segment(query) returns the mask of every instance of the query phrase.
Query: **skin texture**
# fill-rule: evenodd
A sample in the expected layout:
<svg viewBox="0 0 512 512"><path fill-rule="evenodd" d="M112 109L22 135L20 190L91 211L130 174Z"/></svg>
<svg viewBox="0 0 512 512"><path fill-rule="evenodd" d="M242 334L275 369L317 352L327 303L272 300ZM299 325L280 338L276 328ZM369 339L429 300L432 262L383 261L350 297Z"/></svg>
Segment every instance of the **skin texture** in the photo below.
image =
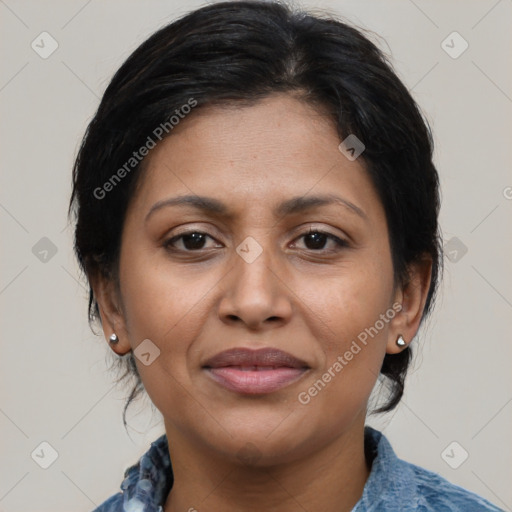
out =
<svg viewBox="0 0 512 512"><path fill-rule="evenodd" d="M349 511L361 496L369 471L364 458L363 433L367 402L386 353L400 352L395 340L400 333L408 343L417 332L430 281L430 260L411 266L410 282L395 288L387 225L383 207L360 158L351 162L337 149L340 142L333 123L318 110L288 94L274 94L250 107L198 109L179 124L168 137L148 155L142 181L128 208L122 238L119 288L104 278L92 278L106 339L115 331L121 341L112 349L122 355L149 338L162 352L148 367L136 360L146 391L163 416L176 480L165 505L165 511L203 510L286 511L296 510ZM248 396L229 391L210 379L201 366L217 352L236 347L276 347L306 361L310 368L298 381L268 395ZM306 406L296 398L324 374L360 334L397 302L403 307ZM360 207L365 219L339 203L321 206L277 218L272 209L289 198L333 193ZM233 214L229 217L207 214L190 206L169 206L158 209L145 221L151 206L162 200L191 193L221 199ZM263 252L250 264L235 251L248 235L256 240ZM163 244L184 231L208 233L202 245L177 239L174 252ZM316 245L305 235L313 227L347 241L348 247L339 247L328 237Z"/></svg>

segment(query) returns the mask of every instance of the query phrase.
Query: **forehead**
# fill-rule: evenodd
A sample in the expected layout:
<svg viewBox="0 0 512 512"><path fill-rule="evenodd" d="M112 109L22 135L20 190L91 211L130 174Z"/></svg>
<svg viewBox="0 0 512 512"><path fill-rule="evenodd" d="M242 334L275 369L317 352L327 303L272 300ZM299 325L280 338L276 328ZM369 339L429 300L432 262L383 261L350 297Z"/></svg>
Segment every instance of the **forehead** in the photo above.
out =
<svg viewBox="0 0 512 512"><path fill-rule="evenodd" d="M146 157L144 173L136 204L145 209L172 196L194 195L214 197L237 208L277 205L292 197L339 193L351 203L368 205L378 199L361 160L350 161L337 149L340 142L334 122L324 111L286 94L275 94L251 106L201 107L180 122L169 137L165 139Z"/></svg>

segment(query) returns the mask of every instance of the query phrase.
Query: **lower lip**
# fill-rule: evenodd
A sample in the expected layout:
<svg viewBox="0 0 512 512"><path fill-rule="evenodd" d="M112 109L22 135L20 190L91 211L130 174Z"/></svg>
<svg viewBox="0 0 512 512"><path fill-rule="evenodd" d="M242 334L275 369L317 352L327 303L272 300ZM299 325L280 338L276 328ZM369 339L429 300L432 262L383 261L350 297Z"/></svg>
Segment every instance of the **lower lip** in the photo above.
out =
<svg viewBox="0 0 512 512"><path fill-rule="evenodd" d="M274 392L286 386L299 379L308 369L303 369L284 367L266 370L248 371L244 371L234 367L222 367L218 368L206 368L207 372L217 383L230 390L238 393L247 394L261 394Z"/></svg>

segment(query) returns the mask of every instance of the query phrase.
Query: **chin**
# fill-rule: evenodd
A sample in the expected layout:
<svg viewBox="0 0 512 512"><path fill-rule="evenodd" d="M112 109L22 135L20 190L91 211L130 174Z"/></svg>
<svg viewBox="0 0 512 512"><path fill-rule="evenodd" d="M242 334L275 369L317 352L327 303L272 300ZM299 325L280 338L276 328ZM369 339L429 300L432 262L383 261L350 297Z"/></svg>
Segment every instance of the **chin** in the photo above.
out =
<svg viewBox="0 0 512 512"><path fill-rule="evenodd" d="M219 451L221 456L246 466L257 467L269 467L291 462L300 458L315 448L315 432L306 431L304 422L283 425L285 416L281 415L277 422L275 416L271 418L261 418L254 413L248 422L234 424L222 423L227 432L223 429L216 429L220 435L212 438L210 429L205 440L214 450ZM228 432L233 432L233 437L229 436Z"/></svg>

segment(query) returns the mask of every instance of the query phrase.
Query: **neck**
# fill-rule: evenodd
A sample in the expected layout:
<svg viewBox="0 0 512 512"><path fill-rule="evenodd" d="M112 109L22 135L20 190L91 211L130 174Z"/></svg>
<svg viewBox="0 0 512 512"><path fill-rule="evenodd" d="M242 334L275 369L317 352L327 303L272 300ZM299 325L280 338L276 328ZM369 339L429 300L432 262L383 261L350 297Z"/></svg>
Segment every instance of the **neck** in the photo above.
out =
<svg viewBox="0 0 512 512"><path fill-rule="evenodd" d="M242 510L246 512L275 511L284 512L302 510L320 510L327 512L351 511L361 496L369 473L364 452L364 418L330 444L300 459L284 464L255 467L224 461L218 454L208 453L183 438L166 424L174 476L174 482L164 507L164 512L195 511L224 512L228 510Z"/></svg>

